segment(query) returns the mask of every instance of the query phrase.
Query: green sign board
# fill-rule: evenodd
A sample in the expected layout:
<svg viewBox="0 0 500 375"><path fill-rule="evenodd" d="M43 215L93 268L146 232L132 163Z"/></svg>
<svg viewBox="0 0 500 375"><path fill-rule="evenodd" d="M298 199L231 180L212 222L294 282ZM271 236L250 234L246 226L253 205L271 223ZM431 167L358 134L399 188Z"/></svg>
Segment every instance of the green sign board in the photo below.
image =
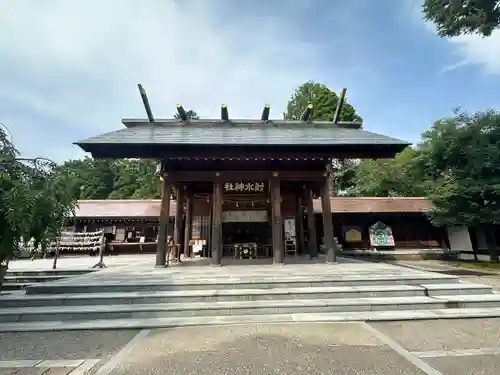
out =
<svg viewBox="0 0 500 375"><path fill-rule="evenodd" d="M394 238L390 227L381 222L377 222L369 228L370 240L371 246L376 247L394 247L395 245Z"/></svg>

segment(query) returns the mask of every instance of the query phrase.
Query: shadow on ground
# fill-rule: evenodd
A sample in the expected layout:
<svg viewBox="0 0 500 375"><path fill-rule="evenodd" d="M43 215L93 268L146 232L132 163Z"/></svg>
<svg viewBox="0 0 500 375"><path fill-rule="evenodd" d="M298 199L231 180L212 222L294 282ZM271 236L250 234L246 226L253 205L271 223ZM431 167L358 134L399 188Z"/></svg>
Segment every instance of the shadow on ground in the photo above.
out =
<svg viewBox="0 0 500 375"><path fill-rule="evenodd" d="M495 273L483 272L474 270L460 269L455 270L432 271L434 272L448 275L457 276L492 276L496 275Z"/></svg>
<svg viewBox="0 0 500 375"><path fill-rule="evenodd" d="M276 325L187 328L154 331L113 371L112 375L139 374L197 374L201 375L244 374L311 374L380 375L384 374L413 375L424 375L412 365L369 334L354 325L312 324L308 325Z"/></svg>

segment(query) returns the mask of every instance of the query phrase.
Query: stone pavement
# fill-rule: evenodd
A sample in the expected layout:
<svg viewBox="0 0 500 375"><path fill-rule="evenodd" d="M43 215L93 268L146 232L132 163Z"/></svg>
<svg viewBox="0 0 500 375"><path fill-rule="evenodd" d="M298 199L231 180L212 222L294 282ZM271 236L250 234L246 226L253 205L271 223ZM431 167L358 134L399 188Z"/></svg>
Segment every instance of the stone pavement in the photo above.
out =
<svg viewBox="0 0 500 375"><path fill-rule="evenodd" d="M57 269L66 270L79 270L92 268L99 260L99 258L95 256L81 255L76 255L74 256L61 256L57 262ZM154 255L150 254L132 254L130 255L108 256L104 258L105 265L110 268L125 266L132 264L145 264L154 265ZM9 262L9 271L44 271L52 269L53 259L49 258L45 259L36 259L32 260L28 259L17 259Z"/></svg>
<svg viewBox="0 0 500 375"><path fill-rule="evenodd" d="M500 291L500 272L497 270L465 268L461 267L449 262L436 260L425 260L423 261L391 261L387 263L424 271L437 272L444 274L459 275L461 280L467 282L485 285L487 285Z"/></svg>
<svg viewBox="0 0 500 375"><path fill-rule="evenodd" d="M232 374L267 374L418 375L496 375L500 366L500 319L470 319L466 320L450 320L362 323L245 324L222 327L218 326L190 327L135 331L86 331L76 332L5 334L0 335L0 375L51 375L55 374L88 375L209 374L213 375Z"/></svg>
<svg viewBox="0 0 500 375"><path fill-rule="evenodd" d="M94 373L137 335L138 331L78 331L44 332L0 333L0 375L46 375L64 375L70 373L74 375L90 375Z"/></svg>

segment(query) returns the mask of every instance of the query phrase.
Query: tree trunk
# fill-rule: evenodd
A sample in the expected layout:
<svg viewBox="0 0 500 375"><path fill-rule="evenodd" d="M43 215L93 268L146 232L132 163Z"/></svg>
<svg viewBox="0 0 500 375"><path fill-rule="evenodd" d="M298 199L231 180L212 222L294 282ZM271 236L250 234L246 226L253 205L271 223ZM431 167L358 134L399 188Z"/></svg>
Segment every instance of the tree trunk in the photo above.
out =
<svg viewBox="0 0 500 375"><path fill-rule="evenodd" d="M471 241L472 249L473 253L474 261L478 261L478 255L477 251L478 247L477 242L477 230L473 227L467 227L468 229L469 237Z"/></svg>
<svg viewBox="0 0 500 375"><path fill-rule="evenodd" d="M54 255L53 266L52 264L52 269L56 269L57 267L57 262L59 254L59 243L56 247Z"/></svg>
<svg viewBox="0 0 500 375"><path fill-rule="evenodd" d="M104 262L104 254L106 247L106 239L103 231L103 233L101 236L99 250L99 262L92 267L93 268L107 268L107 267Z"/></svg>
<svg viewBox="0 0 500 375"><path fill-rule="evenodd" d="M4 278L7 271L7 265L5 264L0 264L0 291L1 293Z"/></svg>
<svg viewBox="0 0 500 375"><path fill-rule="evenodd" d="M57 262L59 254L60 240L61 234L62 236L62 230L57 239L55 253L54 252L54 257L52 269L56 269L57 267Z"/></svg>
<svg viewBox="0 0 500 375"><path fill-rule="evenodd" d="M492 225L487 225L484 227L484 231L486 239L491 262L498 262L499 260L495 238L494 233L494 229Z"/></svg>
<svg viewBox="0 0 500 375"><path fill-rule="evenodd" d="M5 276L8 269L8 267L10 259L8 258L3 261L0 261L0 292L1 292L4 279Z"/></svg>

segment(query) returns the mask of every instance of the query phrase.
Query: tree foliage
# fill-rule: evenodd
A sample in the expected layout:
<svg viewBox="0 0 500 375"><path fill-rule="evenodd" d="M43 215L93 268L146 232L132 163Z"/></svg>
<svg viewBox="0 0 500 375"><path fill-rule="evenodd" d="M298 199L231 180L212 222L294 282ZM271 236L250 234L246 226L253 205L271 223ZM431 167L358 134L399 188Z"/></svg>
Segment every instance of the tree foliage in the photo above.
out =
<svg viewBox="0 0 500 375"><path fill-rule="evenodd" d="M187 115L188 120L199 120L199 116L198 115L195 111L191 110L187 110L186 113L186 117ZM177 113L176 113L173 115L174 119L180 119L180 115Z"/></svg>
<svg viewBox="0 0 500 375"><path fill-rule="evenodd" d="M289 100L286 113L284 113L284 119L289 120L298 120L309 104L313 104L313 115L312 119L318 121L333 121L335 112L339 98L337 94L329 89L326 85L310 81L299 86ZM352 106L345 101L340 114L340 120L345 121L360 121L361 119Z"/></svg>
<svg viewBox="0 0 500 375"><path fill-rule="evenodd" d="M73 176L74 180L73 194L79 199L152 199L161 197L161 186L156 171L157 164L155 160L145 159L98 159L86 158L79 160L70 160L56 167L60 171L64 171Z"/></svg>
<svg viewBox="0 0 500 375"><path fill-rule="evenodd" d="M291 120L298 120L309 104L313 104L313 114L312 119L318 121L333 121L339 98L337 94L329 89L326 85L310 81L303 84L297 88L291 97L287 105L287 110L284 114L284 119ZM330 194L337 195L342 191L349 188L352 179L354 175L354 168L356 161L348 159L342 160L334 159L329 167L330 181ZM342 121L361 121L361 117L356 112L353 106L345 101L341 110L339 119Z"/></svg>
<svg viewBox="0 0 500 375"><path fill-rule="evenodd" d="M451 37L466 34L478 34L482 36L490 36L492 32L500 26L500 0L425 0L422 8L425 19L432 22L436 25L439 35L445 37Z"/></svg>
<svg viewBox="0 0 500 375"><path fill-rule="evenodd" d="M424 133L419 156L417 162L417 166L423 173L427 181L431 186L428 190L437 209L434 213L434 220L440 223L474 226L485 224L500 224L500 113L491 110L472 114L457 111L454 117L441 120L435 123L432 129Z"/></svg>
<svg viewBox="0 0 500 375"><path fill-rule="evenodd" d="M0 264L8 261L22 242L33 241L35 249L46 249L50 243L55 240L67 219L73 216L76 198L73 194L73 180L67 171L58 170L55 164L48 160L43 159L25 160L19 158L19 153L7 137L4 131L0 128Z"/></svg>
<svg viewBox="0 0 500 375"><path fill-rule="evenodd" d="M473 114L457 110L454 116L437 121L432 128L424 133L419 148L420 152L415 164L415 170L420 173L427 186L428 195L437 209L430 213L434 222L439 225L463 225L471 227L480 227L484 230L490 253L491 260L498 261L493 233L493 226L500 223L500 113L492 110L477 112Z"/></svg>
<svg viewBox="0 0 500 375"><path fill-rule="evenodd" d="M353 169L351 178L344 192L345 195L354 196L374 196L378 197L401 196L422 196L426 194L425 187L417 175L414 166L414 160L418 153L415 149L409 147L392 159L364 160L359 162Z"/></svg>

